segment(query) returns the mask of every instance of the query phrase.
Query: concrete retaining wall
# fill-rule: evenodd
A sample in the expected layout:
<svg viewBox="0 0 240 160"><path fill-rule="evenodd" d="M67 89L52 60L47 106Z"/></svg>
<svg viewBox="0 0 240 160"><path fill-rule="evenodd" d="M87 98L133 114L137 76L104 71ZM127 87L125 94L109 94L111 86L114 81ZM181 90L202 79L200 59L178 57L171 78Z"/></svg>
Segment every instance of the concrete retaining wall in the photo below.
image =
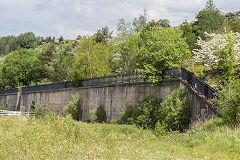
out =
<svg viewBox="0 0 240 160"><path fill-rule="evenodd" d="M18 110L19 106L23 106L29 109L33 102L35 103L39 103L44 106L48 106L50 102L55 108L56 106L56 110L59 115L62 115L64 106L71 100L73 95L79 94L82 99L83 103L83 120L89 120L89 110L96 108L100 105L104 105L106 110L107 114L108 121L120 118L120 113L125 105L136 105L139 101L148 96L152 96L164 99L168 95L175 89L180 87L187 86L188 88L188 94L191 110L192 116L192 120L195 120L197 116L203 117L203 115L208 114L205 116L209 117L214 114L208 103L193 90L182 81L178 79L172 79L170 80L164 80L157 86L148 86L150 85L145 83L131 84L126 84L107 86L84 87L78 88L71 88L65 89L35 92L22 93L21 96L14 94L4 95L0 95L0 101L4 102L7 107L11 110ZM14 107L18 104L18 107Z"/></svg>
<svg viewBox="0 0 240 160"><path fill-rule="evenodd" d="M13 111L16 110L17 100L17 95L19 94L9 94L5 95L0 95L0 105L3 106L7 106L8 110L9 110Z"/></svg>
<svg viewBox="0 0 240 160"><path fill-rule="evenodd" d="M202 95L197 91L191 87L191 86L181 79L180 78L181 83L181 87L185 86L186 87L187 87L189 103L190 107L191 115L191 121L193 122L201 120L207 120L218 116L217 111L217 109L215 105L209 100L204 96Z"/></svg>

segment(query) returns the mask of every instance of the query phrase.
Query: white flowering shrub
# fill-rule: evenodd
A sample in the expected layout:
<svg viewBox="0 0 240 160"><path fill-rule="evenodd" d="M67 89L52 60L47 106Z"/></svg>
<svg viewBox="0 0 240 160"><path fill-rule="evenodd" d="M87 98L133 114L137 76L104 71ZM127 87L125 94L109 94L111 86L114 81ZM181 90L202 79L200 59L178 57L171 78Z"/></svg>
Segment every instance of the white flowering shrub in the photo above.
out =
<svg viewBox="0 0 240 160"><path fill-rule="evenodd" d="M240 56L240 34L238 33L231 33L233 32L226 34L217 34L213 33L209 34L210 33L205 32L205 35L207 38L206 42L199 37L199 40L197 41L197 45L199 45L201 49L194 49L193 52L194 56L194 60L199 63L203 64L206 66L210 66L213 68L219 67L220 66L220 62L226 61L226 63L230 61L231 63L234 58L234 62L236 62L236 64ZM226 54L231 56L222 56L222 54ZM227 58L225 59L223 61L223 58Z"/></svg>

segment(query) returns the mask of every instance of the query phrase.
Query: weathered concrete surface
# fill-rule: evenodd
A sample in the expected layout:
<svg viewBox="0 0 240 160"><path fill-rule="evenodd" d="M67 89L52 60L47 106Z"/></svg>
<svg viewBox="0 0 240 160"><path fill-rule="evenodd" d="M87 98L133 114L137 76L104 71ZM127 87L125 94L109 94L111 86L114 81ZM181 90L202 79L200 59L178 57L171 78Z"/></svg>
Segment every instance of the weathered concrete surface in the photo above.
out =
<svg viewBox="0 0 240 160"><path fill-rule="evenodd" d="M157 86L151 86L145 83L131 84L126 84L107 86L84 87L76 88L71 88L65 89L35 92L22 93L21 96L14 94L4 95L0 95L0 101L4 102L7 107L11 110L14 110L16 105L21 104L15 108L19 109L19 106L23 106L29 109L32 104L32 102L39 103L44 106L48 106L50 102L55 108L56 106L56 110L59 115L62 115L64 106L71 100L73 95L79 94L83 102L82 108L83 110L83 120L88 120L90 115L89 112L92 109L96 108L102 104L106 109L108 121L120 118L120 113L125 105L136 105L139 101L148 96L152 96L164 99L168 95L175 89L180 87L187 86L188 90L188 95L192 117L193 122L199 118L208 118L213 117L216 113L208 102L186 83L180 79L171 79L169 80L164 80Z"/></svg>
<svg viewBox="0 0 240 160"><path fill-rule="evenodd" d="M159 86L150 86L144 83L136 84L126 84L107 86L84 87L78 88L72 88L57 90L37 92L21 93L20 106L24 106L28 109L31 105L33 101L42 105L47 106L50 102L56 107L58 114L62 115L64 106L71 100L73 95L79 94L83 101L83 120L89 119L89 110L96 108L100 105L104 105L107 113L108 120L116 119L120 119L120 113L124 107L124 106L129 105L136 105L141 100L145 97L149 96L153 96L164 99L168 95L175 89L180 87L180 81L177 79L170 80L163 80Z"/></svg>
<svg viewBox="0 0 240 160"><path fill-rule="evenodd" d="M197 91L191 87L191 86L181 79L179 79L181 82L181 87L185 86L186 87L187 87L189 103L190 107L191 115L191 121L193 122L201 120L200 121L211 119L218 116L217 109L217 107L209 100L204 96L202 95Z"/></svg>
<svg viewBox="0 0 240 160"><path fill-rule="evenodd" d="M14 111L16 106L17 100L17 94L9 94L7 95L0 95L0 104L1 106L5 106L9 109L8 110Z"/></svg>

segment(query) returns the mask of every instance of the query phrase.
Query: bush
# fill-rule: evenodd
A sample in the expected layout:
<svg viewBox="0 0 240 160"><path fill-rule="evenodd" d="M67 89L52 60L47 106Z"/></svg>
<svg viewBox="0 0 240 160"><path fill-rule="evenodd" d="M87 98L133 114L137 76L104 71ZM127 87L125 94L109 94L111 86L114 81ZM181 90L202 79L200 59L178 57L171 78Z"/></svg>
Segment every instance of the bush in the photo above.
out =
<svg viewBox="0 0 240 160"><path fill-rule="evenodd" d="M104 107L104 105L100 105L97 109L94 109L90 110L90 113L92 122L95 122L100 123L105 122L105 123L107 122L107 118L106 111Z"/></svg>
<svg viewBox="0 0 240 160"><path fill-rule="evenodd" d="M20 106L20 111L22 115L24 115L26 111L26 108L24 106Z"/></svg>
<svg viewBox="0 0 240 160"><path fill-rule="evenodd" d="M175 89L170 95L166 97L166 99L161 105L158 112L158 120L161 122L165 122L169 131L182 131L189 126L190 122L190 116L191 116L189 103L188 101L187 92L186 88L183 89L179 88L177 89Z"/></svg>
<svg viewBox="0 0 240 160"><path fill-rule="evenodd" d="M43 106L40 104L36 103L36 105L35 103L33 107L32 105L30 112L34 112L35 117L38 118L42 118L46 116L47 115L52 115L50 116L54 115L54 116L56 115L55 108L50 102L48 106ZM22 106L21 109L22 113L24 111L25 113L25 107Z"/></svg>
<svg viewBox="0 0 240 160"><path fill-rule="evenodd" d="M120 124L134 124L136 121L138 114L138 106L134 106L128 105L126 106L125 106L120 114Z"/></svg>
<svg viewBox="0 0 240 160"><path fill-rule="evenodd" d="M181 88L175 90L168 96L167 96L165 101L164 102L159 98L152 97L148 97L139 102L139 105L136 107L130 106L126 106L121 114L121 116L120 123L131 124L135 124L139 127L144 128L155 129L157 133L158 134L163 135L161 134L167 131L182 131L189 126L190 122L190 109L188 100L187 95L187 90L185 89L179 89Z"/></svg>
<svg viewBox="0 0 240 160"><path fill-rule="evenodd" d="M112 120L111 119L110 124L119 124L119 121L117 120Z"/></svg>
<svg viewBox="0 0 240 160"><path fill-rule="evenodd" d="M7 107L4 106L0 106L0 110L7 110Z"/></svg>
<svg viewBox="0 0 240 160"><path fill-rule="evenodd" d="M82 101L79 95L80 94L77 94L72 96L72 100L64 107L64 110L66 113L71 115L73 119L78 121L82 120Z"/></svg>
<svg viewBox="0 0 240 160"><path fill-rule="evenodd" d="M154 133L157 137L167 135L167 126L164 122L160 123L159 120L155 125Z"/></svg>
<svg viewBox="0 0 240 160"><path fill-rule="evenodd" d="M153 97L148 97L140 101L138 108L138 115L136 121L136 125L138 126L146 129L147 128L154 129L155 127L155 125L158 121L158 116L157 116L160 105L162 101L162 99Z"/></svg>
<svg viewBox="0 0 240 160"><path fill-rule="evenodd" d="M218 98L217 98L213 100L218 106L218 111L220 115L221 115L224 122L230 125L235 125L239 124L240 120L240 80L230 80L230 81L220 92L219 90Z"/></svg>
<svg viewBox="0 0 240 160"><path fill-rule="evenodd" d="M31 110L32 113L33 111L36 118L44 117L45 113L44 107L37 103L36 103L32 109Z"/></svg>
<svg viewBox="0 0 240 160"><path fill-rule="evenodd" d="M100 123L105 122L106 123L107 122L107 118L106 111L104 107L104 105L101 105L97 108L96 113L96 122Z"/></svg>
<svg viewBox="0 0 240 160"><path fill-rule="evenodd" d="M90 109L90 114L91 120L92 122L96 122L97 117L96 114L97 109L96 108L91 110Z"/></svg>

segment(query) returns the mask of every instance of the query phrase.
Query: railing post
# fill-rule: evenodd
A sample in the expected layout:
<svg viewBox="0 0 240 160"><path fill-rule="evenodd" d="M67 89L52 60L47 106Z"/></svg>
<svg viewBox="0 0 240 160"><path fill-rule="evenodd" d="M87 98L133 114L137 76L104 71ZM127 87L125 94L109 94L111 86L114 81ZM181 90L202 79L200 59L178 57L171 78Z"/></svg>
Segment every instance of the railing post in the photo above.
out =
<svg viewBox="0 0 240 160"><path fill-rule="evenodd" d="M205 92L204 92L206 97L209 99L208 90L208 86L206 84L205 86L204 89L205 87Z"/></svg>

